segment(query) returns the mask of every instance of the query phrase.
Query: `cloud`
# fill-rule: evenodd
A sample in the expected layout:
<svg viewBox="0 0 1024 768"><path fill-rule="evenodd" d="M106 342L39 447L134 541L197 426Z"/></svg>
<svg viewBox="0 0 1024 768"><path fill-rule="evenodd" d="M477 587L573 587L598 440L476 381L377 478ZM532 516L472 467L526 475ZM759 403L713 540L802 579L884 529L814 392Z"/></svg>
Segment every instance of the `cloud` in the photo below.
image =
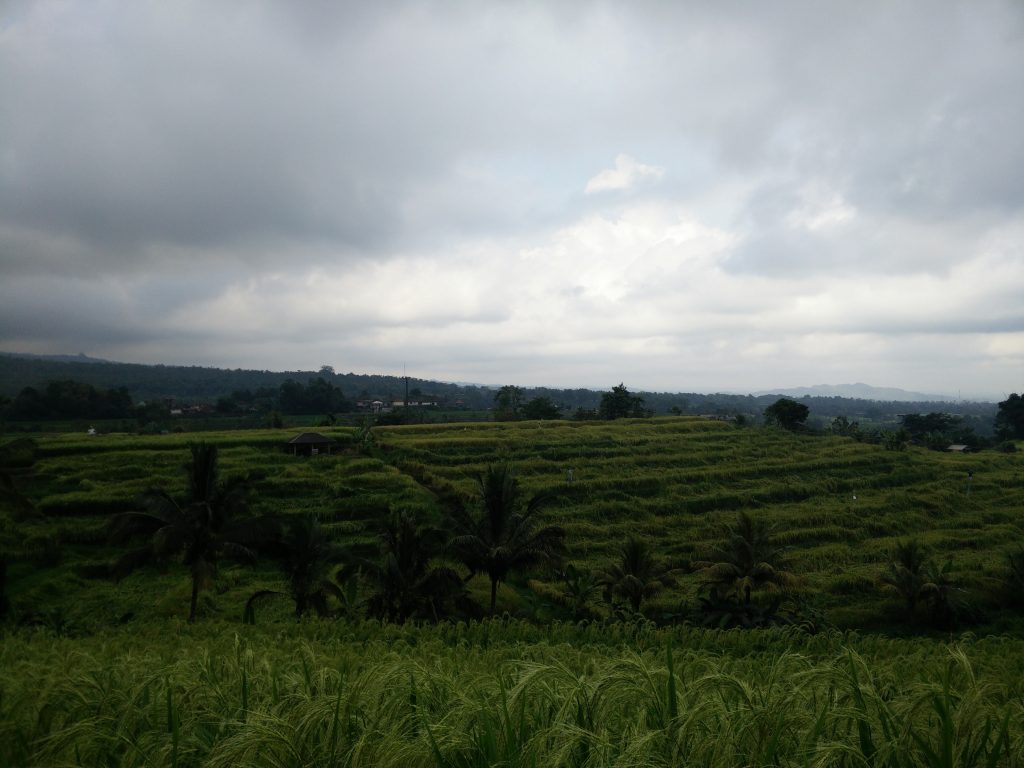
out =
<svg viewBox="0 0 1024 768"><path fill-rule="evenodd" d="M937 380L1018 388L1023 364L1019 299L1024 293L1024 99L1024 8L1012 0L807 7L784 2L736 11L725 5L545 3L431 6L401 2L382 10L362 3L249 4L102 0L89 6L45 1L10 4L0 25L0 348L45 352L84 351L113 359L297 368L332 361L341 369L377 370L405 360L440 378L561 384L615 384L667 388L761 388L833 380L864 380L926 390Z"/></svg>
<svg viewBox="0 0 1024 768"><path fill-rule="evenodd" d="M640 163L630 156L624 154L620 154L616 157L614 169L606 169L589 179L585 187L585 195L614 190L629 190L645 179L660 179L664 173L663 168Z"/></svg>

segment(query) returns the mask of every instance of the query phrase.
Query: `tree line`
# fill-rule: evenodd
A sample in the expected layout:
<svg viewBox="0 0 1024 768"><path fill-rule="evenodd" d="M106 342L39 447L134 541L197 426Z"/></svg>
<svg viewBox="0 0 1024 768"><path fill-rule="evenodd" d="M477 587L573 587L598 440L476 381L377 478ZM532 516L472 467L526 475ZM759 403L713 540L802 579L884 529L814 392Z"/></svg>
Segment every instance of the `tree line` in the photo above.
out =
<svg viewBox="0 0 1024 768"><path fill-rule="evenodd" d="M249 392L256 402L265 401L269 393L277 392L286 381L306 382L319 377L345 393L348 400L373 395L402 400L407 386L435 394L443 404L482 412L495 407L495 394L500 388L481 385L459 384L375 374L338 373L326 364L316 371L266 371L185 366L128 364L103 362L82 363L35 359L0 354L0 396L15 397L25 386L41 389L52 381L76 381L100 389L126 389L135 402L162 402L170 397L178 401L214 404L221 398L248 406L234 394ZM948 412L962 417L982 436L991 435L996 406L991 403L886 402L829 396L805 396L792 399L807 405L818 419L830 419L843 415L862 423L892 420L905 413ZM725 393L665 392L640 392L635 395L644 399L644 408L658 414L712 415L757 417L779 397L775 395L741 395ZM545 399L563 415L597 418L605 391L580 388L519 387L522 404ZM307 413L328 413L316 410Z"/></svg>
<svg viewBox="0 0 1024 768"><path fill-rule="evenodd" d="M900 414L897 428L862 427L859 421L842 414L835 416L823 431L883 445L899 451L911 444L942 450L952 444L963 444L974 450L998 445L1002 450L1015 450L1013 439L1024 439L1024 398L1015 392L998 404L989 428L983 428L983 419L937 411ZM126 387L104 390L82 382L63 380L49 382L43 388L26 387L12 400L0 399L0 417L9 421L40 421L64 419L135 419L142 426L170 417L173 401L134 402ZM295 415L323 414L327 423L334 423L335 415L353 412L356 406L332 380L334 371L325 366L321 375L309 378L305 384L287 377L277 388L240 389L217 399L215 410L220 415L268 414L273 424L280 424L280 414ZM622 383L601 394L596 407L571 410L544 394L527 399L527 390L514 385L504 385L492 394L493 419L500 421L562 419L586 420L651 417L655 412L643 396L632 393ZM809 431L807 421L812 410L806 403L780 397L762 410L763 423L794 431ZM379 423L403 423L410 409L401 409L397 412L376 417ZM734 413L727 417L742 425L752 422L746 413ZM668 411L679 416L686 411L675 405Z"/></svg>
<svg viewBox="0 0 1024 768"><path fill-rule="evenodd" d="M8 421L36 421L82 419L104 420L121 419L137 419L140 423L169 418L176 406L172 399L136 403L126 388L104 389L76 381L63 380L49 382L41 388L25 387L11 400L0 400L0 413ZM354 405L337 386L321 377L309 378L306 384L288 378L276 388L241 389L217 400L214 411L226 415L278 412L293 415L346 413L354 410Z"/></svg>

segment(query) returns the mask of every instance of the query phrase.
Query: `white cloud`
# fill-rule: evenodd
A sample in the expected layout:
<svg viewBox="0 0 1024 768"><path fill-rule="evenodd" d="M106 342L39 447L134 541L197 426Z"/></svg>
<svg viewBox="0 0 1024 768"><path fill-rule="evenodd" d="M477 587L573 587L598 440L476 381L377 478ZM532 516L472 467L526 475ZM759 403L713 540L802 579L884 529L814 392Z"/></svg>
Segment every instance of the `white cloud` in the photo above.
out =
<svg viewBox="0 0 1024 768"><path fill-rule="evenodd" d="M365 4L293 5L105 0L94 5L19 3L0 25L0 103L6 107L0 138L0 349L90 353L114 359L293 368L333 361L344 370L376 370L404 360L439 378L575 385L626 382L634 387L735 389L858 380L922 390L985 377L997 389L1020 388L1024 266L1024 100L1006 97L1024 91L1024 10L1017 0L980 0L969 8L949 0L823 8L764 3L739 14L728 5L660 4L399 5L384 11Z"/></svg>
<svg viewBox="0 0 1024 768"><path fill-rule="evenodd" d="M590 179L585 186L585 194L592 194L605 191L630 189L642 181L662 178L665 168L643 164L626 154L619 154L615 160L615 168L605 169Z"/></svg>

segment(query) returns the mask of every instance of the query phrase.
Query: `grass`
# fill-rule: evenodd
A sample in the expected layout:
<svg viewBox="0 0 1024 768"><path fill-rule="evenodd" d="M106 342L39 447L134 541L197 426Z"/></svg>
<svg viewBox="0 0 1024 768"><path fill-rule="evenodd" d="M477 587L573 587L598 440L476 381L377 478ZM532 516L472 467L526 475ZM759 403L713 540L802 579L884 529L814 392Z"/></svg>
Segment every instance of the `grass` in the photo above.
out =
<svg viewBox="0 0 1024 768"><path fill-rule="evenodd" d="M507 621L417 628L363 623L305 623L287 627L243 627L218 623L108 630L78 641L30 631L7 636L0 652L0 762L13 765L506 766L725 766L746 765L1019 766L1024 749L1023 641L999 638L942 644L924 640L898 641L833 633L811 638L783 631L751 633L624 625L613 628L554 624L546 627Z"/></svg>

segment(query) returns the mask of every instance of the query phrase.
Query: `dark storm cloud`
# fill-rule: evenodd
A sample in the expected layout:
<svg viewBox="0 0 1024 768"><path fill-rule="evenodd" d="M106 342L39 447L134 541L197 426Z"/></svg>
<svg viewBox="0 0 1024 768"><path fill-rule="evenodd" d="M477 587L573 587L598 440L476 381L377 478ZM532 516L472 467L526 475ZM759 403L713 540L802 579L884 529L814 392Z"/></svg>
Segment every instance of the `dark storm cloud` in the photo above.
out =
<svg viewBox="0 0 1024 768"><path fill-rule="evenodd" d="M545 208L569 215L579 206L535 172L517 184L507 168L524 153L584 168L593 143L642 144L680 132L713 153L721 169L757 174L794 163L826 172L857 206L944 214L951 207L1019 207L1024 189L1020 175L1005 172L1023 157L1022 104L1006 49L1020 33L1020 15L1005 5L925 15L905 5L889 14L773 5L738 15L652 4L634 12L602 5L569 4L558 14L539 6L431 9L419 4L400 4L387 14L371 13L358 4L241 8L140 3L124 5L30 7L6 27L3 51L4 155L0 202L4 225L70 238L124 265L138 260L150 244L245 249L262 241L326 241L339 253L376 252L427 239L435 232L515 230Z"/></svg>
<svg viewBox="0 0 1024 768"><path fill-rule="evenodd" d="M286 367L318 364L286 355L322 356L332 343L370 362L426 349L470 371L521 371L527 350L537 353L540 383L545 359L594 357L586 375L613 379L615 366L642 370L638 349L650 353L652 376L680 354L704 354L710 370L733 371L728 355L766 367L780 335L824 329L875 336L842 342L873 350L887 334L989 332L1006 378L1021 358L1018 318L1003 296L1024 290L1024 258L1019 249L1024 195L1024 8L1014 1L843 4L547 3L175 3L9 3L0 15L0 347L27 343L38 351L110 347L109 355L185 354L201 340L206 362L240 363L237 353L272 355ZM859 290L897 284L896 312L877 312ZM681 325L708 339L672 340L665 329ZM736 343L729 334L752 327L763 336Z"/></svg>

